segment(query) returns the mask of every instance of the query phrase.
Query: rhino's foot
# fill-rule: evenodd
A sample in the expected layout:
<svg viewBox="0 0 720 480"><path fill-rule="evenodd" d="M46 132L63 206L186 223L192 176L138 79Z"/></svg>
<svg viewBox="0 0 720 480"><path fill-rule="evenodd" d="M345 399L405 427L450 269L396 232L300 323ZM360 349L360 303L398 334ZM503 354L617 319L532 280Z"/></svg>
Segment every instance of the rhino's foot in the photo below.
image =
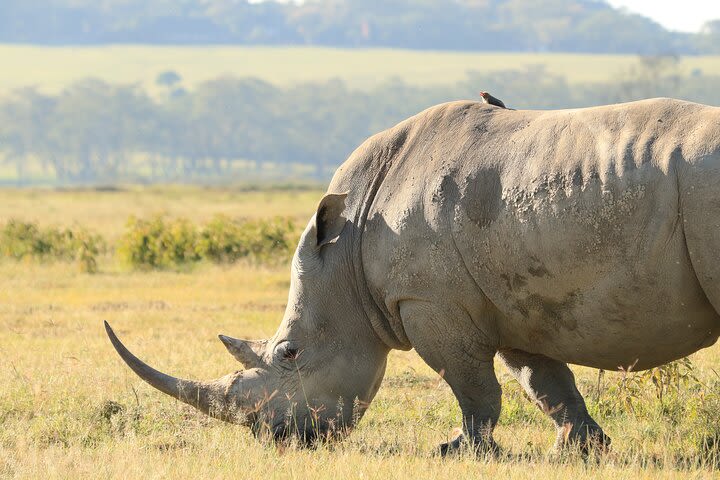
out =
<svg viewBox="0 0 720 480"><path fill-rule="evenodd" d="M472 451L476 456L483 457L490 455L491 456L498 456L500 452L498 445L492 439L476 438L472 443L467 440L464 434L460 434L453 440L449 442L443 443L439 446L439 452L442 457L457 455L467 451Z"/></svg>
<svg viewBox="0 0 720 480"><path fill-rule="evenodd" d="M578 422L574 424L569 422L559 428L554 448L558 452L578 448L584 456L592 452L601 454L608 451L611 443L610 437L605 434L600 426L594 422Z"/></svg>
<svg viewBox="0 0 720 480"><path fill-rule="evenodd" d="M452 441L440 444L439 448L439 452L442 457L449 456L459 452L465 442L464 434L461 434Z"/></svg>

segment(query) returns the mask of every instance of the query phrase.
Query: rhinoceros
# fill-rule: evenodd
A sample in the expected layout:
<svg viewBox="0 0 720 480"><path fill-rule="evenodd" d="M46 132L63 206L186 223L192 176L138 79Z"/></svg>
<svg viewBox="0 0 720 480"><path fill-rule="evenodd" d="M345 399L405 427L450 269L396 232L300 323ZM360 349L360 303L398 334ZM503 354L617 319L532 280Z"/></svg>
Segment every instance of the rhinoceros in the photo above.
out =
<svg viewBox="0 0 720 480"><path fill-rule="evenodd" d="M588 412L568 363L604 369L649 369L715 344L720 327L720 108L670 99L653 99L625 104L555 111L510 111L468 100L435 106L365 141L338 170L302 235L292 261L289 299L278 332L269 340L247 341L220 335L228 351L247 368L210 382L183 380L158 372L130 354L106 323L108 336L124 361L148 384L217 418L250 426L253 432L314 443L321 438L341 438L358 422L380 387L390 350L413 350L449 384L462 412L464 434L440 447L444 454L470 444L495 450L492 432L501 411L501 391L493 365L497 356L557 427L557 446L611 441Z"/></svg>

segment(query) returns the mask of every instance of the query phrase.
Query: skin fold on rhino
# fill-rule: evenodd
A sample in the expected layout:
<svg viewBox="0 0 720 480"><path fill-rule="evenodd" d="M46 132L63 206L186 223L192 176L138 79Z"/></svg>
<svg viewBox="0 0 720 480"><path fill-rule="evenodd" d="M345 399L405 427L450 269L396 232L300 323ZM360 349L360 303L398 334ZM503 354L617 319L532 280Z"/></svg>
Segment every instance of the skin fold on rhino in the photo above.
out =
<svg viewBox="0 0 720 480"><path fill-rule="evenodd" d="M304 442L345 434L357 423L379 388L391 349L415 350L451 387L462 410L464 435L440 448L445 454L465 442L494 451L492 432L500 413L501 391L492 366L496 357L506 364L533 401L552 418L558 432L556 445L609 443L609 439L589 414L567 363L606 369L655 367L716 343L720 327L720 109L666 98L603 107L556 111L509 111L473 102L455 102L436 106L364 142L337 171L326 194L305 230L293 259L288 306L276 335L268 340L251 342L220 336L222 343L247 369L210 382L183 381L156 371L129 353L106 323L108 335L123 360L150 385L217 418L250 426L257 435L264 431L279 439L294 435Z"/></svg>

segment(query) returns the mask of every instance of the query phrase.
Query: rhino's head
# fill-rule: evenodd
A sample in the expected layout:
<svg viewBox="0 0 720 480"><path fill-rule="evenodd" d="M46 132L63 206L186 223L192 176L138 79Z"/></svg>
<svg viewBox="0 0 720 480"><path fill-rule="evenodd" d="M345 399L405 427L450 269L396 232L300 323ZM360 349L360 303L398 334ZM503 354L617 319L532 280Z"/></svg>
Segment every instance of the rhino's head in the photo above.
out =
<svg viewBox="0 0 720 480"><path fill-rule="evenodd" d="M311 442L318 437L337 436L347 432L359 419L379 388L384 372L388 349L378 338L371 327L362 305L353 264L353 226L343 215L346 195L329 194L323 198L316 214L305 229L293 259L291 285L287 309L278 331L270 340L246 341L221 335L220 339L232 355L247 368L210 382L189 381L166 375L148 366L127 350L106 323L106 329L112 343L123 360L144 380L154 387L217 418L250 426L256 435L265 432L276 438L297 435L302 442Z"/></svg>

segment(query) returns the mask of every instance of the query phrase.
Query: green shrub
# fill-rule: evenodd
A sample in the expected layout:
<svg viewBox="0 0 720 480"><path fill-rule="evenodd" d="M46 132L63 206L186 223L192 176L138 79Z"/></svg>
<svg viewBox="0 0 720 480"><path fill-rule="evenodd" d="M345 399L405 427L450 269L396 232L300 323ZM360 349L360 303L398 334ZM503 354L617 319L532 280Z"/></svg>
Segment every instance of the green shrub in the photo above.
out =
<svg viewBox="0 0 720 480"><path fill-rule="evenodd" d="M82 234L78 236L78 247L76 251L78 266L80 271L86 273L96 273L98 269L96 257L105 249L104 241L97 240L101 237L93 238L93 237Z"/></svg>
<svg viewBox="0 0 720 480"><path fill-rule="evenodd" d="M217 216L201 227L195 226L185 219L167 219L159 216L149 220L143 220L131 217L127 224L126 231L120 241L117 251L124 262L136 268L171 268L204 260L216 263L233 263L243 258L247 258L258 261L285 261L290 258L295 240L296 230L291 221L284 219L236 221L224 216Z"/></svg>
<svg viewBox="0 0 720 480"><path fill-rule="evenodd" d="M116 247L117 253L122 261L135 268L150 269L172 268L205 260L214 263L233 263L244 258L265 262L288 261L297 238L297 230L290 220L278 218L267 220L236 221L224 216L217 216L204 225L198 226L185 219L169 219L162 216L157 216L150 219L129 218L124 233ZM91 273L97 272L97 256L106 251L105 241L99 236L82 229L62 229L52 228L42 229L33 223L10 220L0 228L0 256L21 260L26 259L51 259L77 262L81 271Z"/></svg>
<svg viewBox="0 0 720 480"><path fill-rule="evenodd" d="M234 259L228 259L234 261L242 257L249 257L254 260L261 261L286 260L291 256L295 240L295 229L291 221L278 218L268 220L257 220L241 222L234 222L235 228L238 233L239 243L235 249L242 254ZM212 232L213 225L217 223L218 217L204 227L204 232ZM228 261L223 259L214 259L208 255L208 259L216 261Z"/></svg>
<svg viewBox="0 0 720 480"><path fill-rule="evenodd" d="M186 219L168 220L161 216L148 220L144 220L132 217L128 220L125 233L120 240L117 251L121 259L126 263L134 267L143 268L164 268L197 261L201 258L195 248L198 237L196 229Z"/></svg>
<svg viewBox="0 0 720 480"><path fill-rule="evenodd" d="M12 219L5 224L0 231L0 255L18 260L29 259L78 261L82 271L92 273L97 270L96 256L105 251L105 242L100 236L80 228L74 230L53 228L41 229L35 224Z"/></svg>
<svg viewBox="0 0 720 480"><path fill-rule="evenodd" d="M682 401L684 397L700 390L702 386L697 378L694 366L689 358L683 358L661 366L643 371L635 372L631 369L611 374L602 392L596 392L592 408L600 417L611 417L621 415L631 415L639 418L647 414L660 415L672 421L682 414L685 406Z"/></svg>
<svg viewBox="0 0 720 480"><path fill-rule="evenodd" d="M197 251L202 257L207 259L216 263L231 263L249 255L250 251L247 239L247 231L242 228L237 222L233 222L225 216L216 216L207 224L201 230L197 247Z"/></svg>
<svg viewBox="0 0 720 480"><path fill-rule="evenodd" d="M0 251L4 257L9 257L19 260L29 257L37 257L42 256L48 253L50 248L44 240L42 234L36 225L31 223L26 223L15 220L11 220L4 225L0 237Z"/></svg>
<svg viewBox="0 0 720 480"><path fill-rule="evenodd" d="M288 219L276 218L269 220L234 221L224 216L217 216L201 228L198 252L203 258L216 263L231 263L245 257L258 261L284 261L290 258L296 239L296 230L292 222Z"/></svg>

